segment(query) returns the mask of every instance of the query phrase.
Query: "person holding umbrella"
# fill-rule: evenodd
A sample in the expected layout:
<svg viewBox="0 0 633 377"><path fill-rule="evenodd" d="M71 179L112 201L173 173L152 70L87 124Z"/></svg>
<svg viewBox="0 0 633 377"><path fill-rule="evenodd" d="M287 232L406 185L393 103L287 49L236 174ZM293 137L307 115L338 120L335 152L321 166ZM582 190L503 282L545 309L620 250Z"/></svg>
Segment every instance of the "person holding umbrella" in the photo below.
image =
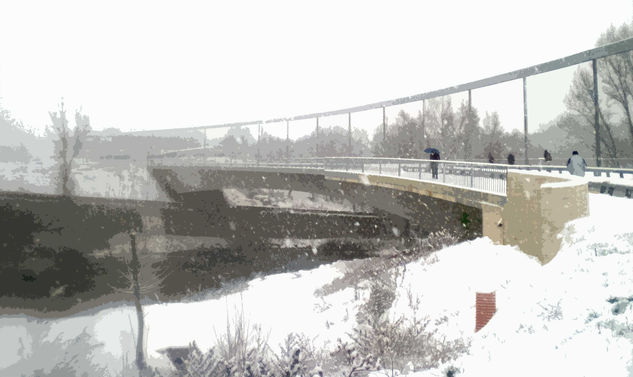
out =
<svg viewBox="0 0 633 377"><path fill-rule="evenodd" d="M430 153L430 159L433 160L440 160L440 151L435 148L426 148L424 152L426 153ZM434 179L438 179L438 165L440 165L436 162L431 162L432 178Z"/></svg>

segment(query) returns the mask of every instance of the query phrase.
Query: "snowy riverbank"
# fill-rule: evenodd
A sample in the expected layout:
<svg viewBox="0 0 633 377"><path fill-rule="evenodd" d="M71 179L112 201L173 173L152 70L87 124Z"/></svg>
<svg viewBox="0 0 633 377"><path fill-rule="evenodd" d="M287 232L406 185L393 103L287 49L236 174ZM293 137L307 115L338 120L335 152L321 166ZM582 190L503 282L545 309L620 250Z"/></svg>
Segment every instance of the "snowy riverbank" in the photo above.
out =
<svg viewBox="0 0 633 377"><path fill-rule="evenodd" d="M628 214L633 213L633 200L590 194L590 216L570 222L563 233L563 247L558 256L544 266L512 247L495 245L485 238L455 245L397 269L396 297L389 316L412 316L409 297L419 298L421 313L433 319L449 319L437 325L438 332L449 339L458 338L472 342L468 354L437 369L410 373L414 376L441 376L450 364L463 376L540 375L590 376L633 376L633 303L633 228ZM289 332L302 333L314 338L316 346L333 347L337 338L344 338L356 324L356 312L369 295L368 280L361 276L351 284L341 277L357 268L361 260L325 265L315 269L269 276L246 282L242 292L193 302L147 305L145 309L148 332L146 344L150 363L166 363L158 351L166 347L186 345L195 340L202 350L209 348L225 329L227 317L232 320L236 312L243 310L250 324L259 324L274 350ZM129 374L134 360L135 311L130 305L97 309L59 320L37 320L20 316L0 316L0 376L32 375L37 369L45 376L57 365L71 365L78 375L120 376ZM480 332L475 333L475 293L496 291L497 313Z"/></svg>

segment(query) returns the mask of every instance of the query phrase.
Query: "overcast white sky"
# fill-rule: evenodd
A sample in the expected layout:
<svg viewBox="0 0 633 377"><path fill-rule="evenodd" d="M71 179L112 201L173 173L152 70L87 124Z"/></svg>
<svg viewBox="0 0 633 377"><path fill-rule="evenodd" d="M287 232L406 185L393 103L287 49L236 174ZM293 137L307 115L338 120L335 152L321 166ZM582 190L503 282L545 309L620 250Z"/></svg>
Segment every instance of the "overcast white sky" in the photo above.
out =
<svg viewBox="0 0 633 377"><path fill-rule="evenodd" d="M608 26L632 21L633 0L570 0L386 1L381 3L366 1L224 1L116 1L100 2L85 1L0 1L0 105L28 126L40 131L49 123L48 111L56 109L62 96L70 110L81 108L91 117L93 129L115 127L125 130L172 128L281 117L336 109L425 92L537 64L594 47L596 39ZM562 103L574 68L561 73L528 79L529 119L533 131L563 110ZM521 84L519 80L502 87L473 91L473 102L480 112L498 110L505 129L523 129ZM381 123L380 111L352 118L368 130ZM313 129L313 122L303 122L306 126L293 128L293 137ZM345 117L321 120L321 124L348 124ZM400 108L390 108L387 115L391 120ZM285 126L273 127L285 136Z"/></svg>

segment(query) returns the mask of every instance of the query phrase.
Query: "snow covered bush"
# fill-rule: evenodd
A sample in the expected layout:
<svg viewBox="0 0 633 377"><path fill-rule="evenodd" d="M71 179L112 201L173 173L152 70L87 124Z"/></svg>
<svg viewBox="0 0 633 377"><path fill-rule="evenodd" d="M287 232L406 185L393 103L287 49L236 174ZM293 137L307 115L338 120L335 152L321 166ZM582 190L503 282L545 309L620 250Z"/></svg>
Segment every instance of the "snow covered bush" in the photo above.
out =
<svg viewBox="0 0 633 377"><path fill-rule="evenodd" d="M371 354L361 355L356 345L345 342L339 339L336 350L331 353L332 360L337 367L338 375L345 377L352 377L364 372L381 369L380 360Z"/></svg>
<svg viewBox="0 0 633 377"><path fill-rule="evenodd" d="M181 376L190 377L307 377L315 375L323 375L321 365L326 359L325 354L315 349L308 338L295 334L289 334L277 354L272 353L268 348L259 353L257 342L241 348L247 350L246 354L235 353L232 357L227 358L228 354L222 355L226 350L219 352L212 348L206 352L201 351L194 341L185 352L186 356L180 359L183 363L178 366Z"/></svg>
<svg viewBox="0 0 633 377"><path fill-rule="evenodd" d="M191 377L307 377L315 375L322 375L322 365L327 358L325 353L314 348L310 339L302 335L292 333L287 336L278 353L274 353L263 340L256 331L247 335L248 326L241 322L233 330L222 343L217 345L206 352L202 352L193 341L184 353L186 356L180 358L181 365L176 365L182 376Z"/></svg>
<svg viewBox="0 0 633 377"><path fill-rule="evenodd" d="M211 349L205 353L201 351L195 342L192 342L186 352L188 356L177 361L182 361L182 365L180 367L183 372L182 375L187 377L210 376L218 376L223 375L226 371L226 366L216 354L213 349Z"/></svg>
<svg viewBox="0 0 633 377"><path fill-rule="evenodd" d="M322 374L322 366L326 359L326 354L321 350L316 349L312 340L305 336L294 333L290 333L285 339L284 342L280 347L279 353L275 354L272 358L272 368L274 376L287 377L309 376Z"/></svg>
<svg viewBox="0 0 633 377"><path fill-rule="evenodd" d="M435 367L454 359L467 350L467 345L460 340L447 341L439 338L436 327L448 319L442 318L435 321L431 327L431 319L426 316L421 316L420 300L412 294L408 294L410 315L391 318L389 313L396 297L400 273L398 268L394 268L372 279L370 283L370 294L366 302L360 306L357 316L358 324L349 335L353 342L355 349L361 357L370 355L381 361L382 367L391 370L391 375L396 370L404 370L408 365L412 364L415 370L425 369Z"/></svg>
<svg viewBox="0 0 633 377"><path fill-rule="evenodd" d="M267 339L263 336L260 325L251 325L245 318L243 310L240 310L236 315L232 324L227 321L226 333L222 336L217 338L215 350L219 358L225 366L225 376L264 376L268 375L265 367L267 363L267 354L268 350Z"/></svg>

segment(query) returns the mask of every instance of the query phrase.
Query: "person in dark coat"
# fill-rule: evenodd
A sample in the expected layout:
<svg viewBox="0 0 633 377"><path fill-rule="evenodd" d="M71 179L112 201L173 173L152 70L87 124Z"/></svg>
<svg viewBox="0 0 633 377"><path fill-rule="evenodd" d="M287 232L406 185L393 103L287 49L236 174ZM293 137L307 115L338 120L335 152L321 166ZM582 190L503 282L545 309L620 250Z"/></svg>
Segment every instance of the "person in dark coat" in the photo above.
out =
<svg viewBox="0 0 633 377"><path fill-rule="evenodd" d="M552 157L549 151L545 149L544 152L544 158L545 162L550 162L552 161Z"/></svg>
<svg viewBox="0 0 633 377"><path fill-rule="evenodd" d="M490 151L488 154L488 157L489 163L494 163L494 158L492 154L491 153Z"/></svg>
<svg viewBox="0 0 633 377"><path fill-rule="evenodd" d="M436 162L431 162L432 177L433 179L437 179L438 177L438 165L440 165ZM432 154L431 152L430 159L433 160L440 160L440 153L438 152L433 152Z"/></svg>
<svg viewBox="0 0 633 377"><path fill-rule="evenodd" d="M515 161L515 157L511 152L507 157L508 164L513 165L514 165Z"/></svg>

